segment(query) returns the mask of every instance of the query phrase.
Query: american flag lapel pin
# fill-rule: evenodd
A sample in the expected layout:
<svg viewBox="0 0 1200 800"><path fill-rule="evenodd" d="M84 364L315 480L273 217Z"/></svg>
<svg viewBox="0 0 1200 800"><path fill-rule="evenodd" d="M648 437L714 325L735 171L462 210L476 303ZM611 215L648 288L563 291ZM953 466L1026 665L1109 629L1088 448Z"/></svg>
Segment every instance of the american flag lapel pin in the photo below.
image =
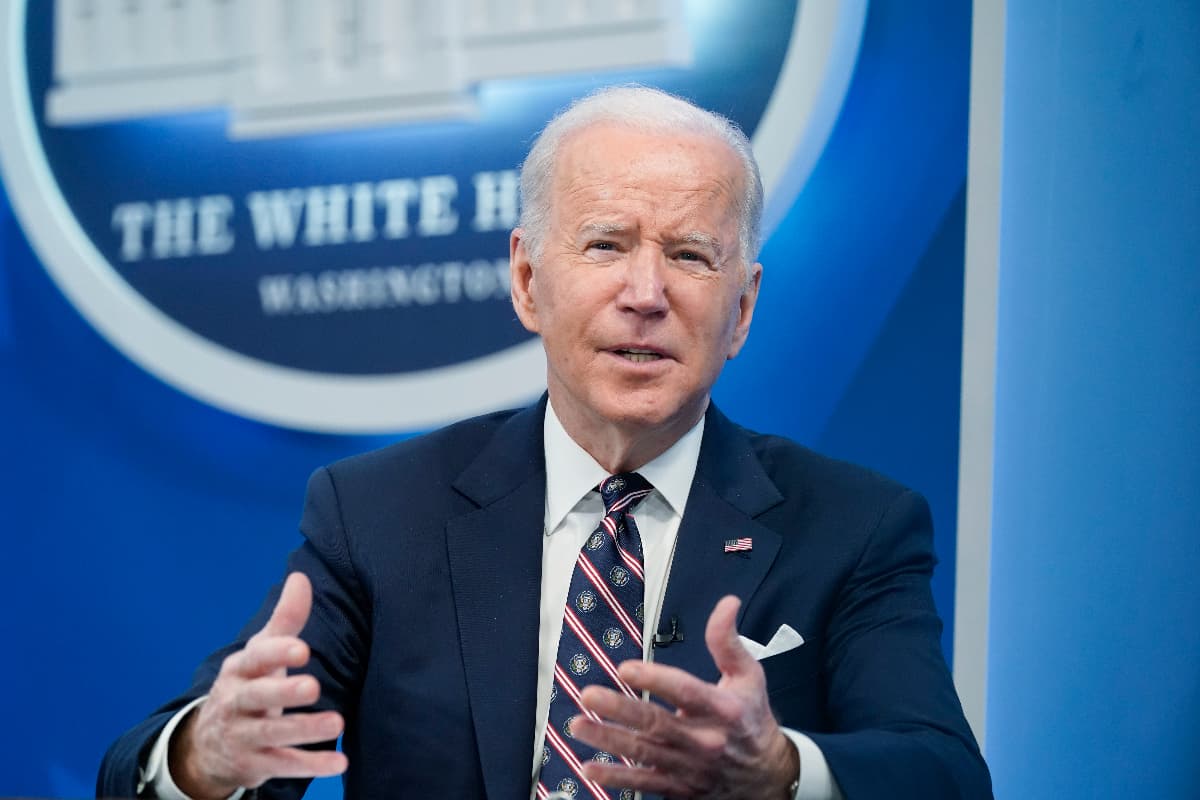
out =
<svg viewBox="0 0 1200 800"><path fill-rule="evenodd" d="M752 537L740 537L742 538L730 539L725 540L723 549L724 553L743 552L748 552L752 551Z"/></svg>

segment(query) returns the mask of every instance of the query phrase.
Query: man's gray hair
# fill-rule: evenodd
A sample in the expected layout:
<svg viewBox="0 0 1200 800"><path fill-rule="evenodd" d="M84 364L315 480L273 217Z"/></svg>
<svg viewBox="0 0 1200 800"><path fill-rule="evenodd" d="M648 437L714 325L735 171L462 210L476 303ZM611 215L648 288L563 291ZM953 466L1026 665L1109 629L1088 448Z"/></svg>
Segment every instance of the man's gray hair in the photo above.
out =
<svg viewBox="0 0 1200 800"><path fill-rule="evenodd" d="M755 261L760 246L763 186L748 138L733 122L721 115L698 107L687 100L657 89L638 85L602 88L578 100L554 117L540 133L521 167L521 205L520 226L524 229L526 247L534 264L540 263L551 210L555 163L561 145L571 134L595 124L610 124L652 134L683 134L709 137L729 145L742 166L742 196L735 202L739 221L740 254L746 269Z"/></svg>

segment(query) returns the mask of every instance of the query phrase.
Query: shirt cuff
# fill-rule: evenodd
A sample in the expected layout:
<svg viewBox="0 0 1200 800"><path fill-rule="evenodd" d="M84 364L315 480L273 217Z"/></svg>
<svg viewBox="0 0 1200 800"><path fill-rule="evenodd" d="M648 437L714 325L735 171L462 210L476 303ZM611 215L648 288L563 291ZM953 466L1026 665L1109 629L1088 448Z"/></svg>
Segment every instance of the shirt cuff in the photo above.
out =
<svg viewBox="0 0 1200 800"><path fill-rule="evenodd" d="M793 800L844 800L839 786L834 779L823 754L814 741L804 734L782 726L782 731L796 747L799 757L800 767L799 782Z"/></svg>
<svg viewBox="0 0 1200 800"><path fill-rule="evenodd" d="M168 762L168 754L170 738L178 726L188 714L206 699L206 695L192 701L174 715L160 733L149 754L145 766L141 768L138 792L140 797L148 788L152 795L160 800L194 800L179 789L170 774ZM239 800L246 790L239 788L226 800Z"/></svg>

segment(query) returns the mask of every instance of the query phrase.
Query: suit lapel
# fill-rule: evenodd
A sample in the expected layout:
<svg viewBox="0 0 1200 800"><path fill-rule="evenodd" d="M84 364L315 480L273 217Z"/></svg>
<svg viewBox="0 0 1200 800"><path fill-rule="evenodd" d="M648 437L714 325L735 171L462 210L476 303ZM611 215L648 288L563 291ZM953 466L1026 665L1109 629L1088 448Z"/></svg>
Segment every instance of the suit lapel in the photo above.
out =
<svg viewBox="0 0 1200 800"><path fill-rule="evenodd" d="M779 534L753 519L784 499L767 475L743 432L712 406L706 417L704 438L688 503L682 518L660 618L659 630L669 630L671 616L676 617L685 641L654 650L655 661L679 667L710 683L719 677L703 638L708 617L719 598L731 593L741 598L743 603L738 622L777 555L780 544ZM724 553L724 541L744 537L752 539L752 549L747 553Z"/></svg>
<svg viewBox="0 0 1200 800"><path fill-rule="evenodd" d="M509 419L455 484L455 488L481 507L447 523L447 547L468 693L487 796L493 800L526 800L529 792L532 760L532 734L535 716L545 477L542 427L545 400Z"/></svg>

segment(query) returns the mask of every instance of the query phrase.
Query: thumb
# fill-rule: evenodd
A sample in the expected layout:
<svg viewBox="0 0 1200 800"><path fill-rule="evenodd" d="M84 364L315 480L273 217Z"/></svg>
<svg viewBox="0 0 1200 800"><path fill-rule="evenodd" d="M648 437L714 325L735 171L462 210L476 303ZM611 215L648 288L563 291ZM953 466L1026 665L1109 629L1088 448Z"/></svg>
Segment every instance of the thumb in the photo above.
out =
<svg viewBox="0 0 1200 800"><path fill-rule="evenodd" d="M723 676L732 677L743 675L752 670L757 663L739 640L736 628L736 621L741 602L736 596L727 595L718 602L709 618L706 628L705 637L707 647L718 669Z"/></svg>
<svg viewBox="0 0 1200 800"><path fill-rule="evenodd" d="M276 636L297 636L307 622L312 606L312 588L309 578L302 572L293 572L287 577L278 600L268 621L262 630L263 635Z"/></svg>

